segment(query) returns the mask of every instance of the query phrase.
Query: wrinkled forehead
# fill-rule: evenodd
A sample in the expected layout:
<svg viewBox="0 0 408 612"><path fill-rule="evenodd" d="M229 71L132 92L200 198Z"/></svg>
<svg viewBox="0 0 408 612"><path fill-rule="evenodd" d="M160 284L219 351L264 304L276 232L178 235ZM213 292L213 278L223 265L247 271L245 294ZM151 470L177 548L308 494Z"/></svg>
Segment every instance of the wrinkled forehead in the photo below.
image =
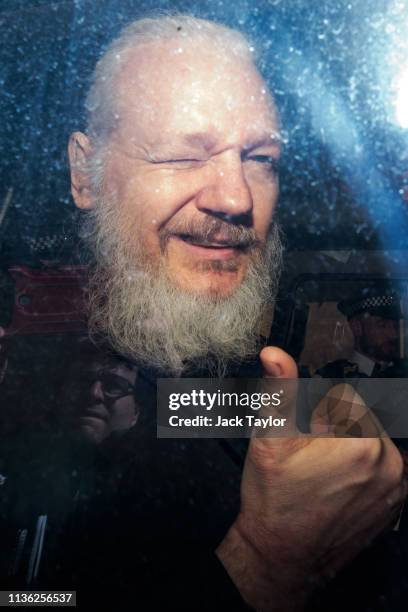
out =
<svg viewBox="0 0 408 612"><path fill-rule="evenodd" d="M213 46L195 41L184 42L168 40L161 42L150 42L130 52L117 80L117 112L118 126L126 131L127 136L143 137L147 141L161 137L166 139L181 132L206 132L210 126L215 131L232 133L243 129L261 133L278 131L278 121L272 97L264 81L249 57L235 54L219 43Z"/></svg>

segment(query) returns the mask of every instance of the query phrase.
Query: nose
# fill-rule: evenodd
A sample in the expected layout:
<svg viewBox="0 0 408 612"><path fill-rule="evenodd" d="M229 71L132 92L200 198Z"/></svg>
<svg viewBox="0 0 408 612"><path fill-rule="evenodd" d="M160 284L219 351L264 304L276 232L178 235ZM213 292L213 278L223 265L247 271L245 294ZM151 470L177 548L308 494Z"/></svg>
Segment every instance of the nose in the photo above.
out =
<svg viewBox="0 0 408 612"><path fill-rule="evenodd" d="M104 400L104 396L101 381L96 381L92 384L91 391L91 395L93 399L99 400L103 402Z"/></svg>
<svg viewBox="0 0 408 612"><path fill-rule="evenodd" d="M239 154L234 152L229 151L219 155L212 168L212 174L207 185L200 191L196 197L196 206L200 211L210 215L219 217L227 221L239 224L247 225L251 225L252 221L252 217L253 203L251 191L245 177L241 158Z"/></svg>

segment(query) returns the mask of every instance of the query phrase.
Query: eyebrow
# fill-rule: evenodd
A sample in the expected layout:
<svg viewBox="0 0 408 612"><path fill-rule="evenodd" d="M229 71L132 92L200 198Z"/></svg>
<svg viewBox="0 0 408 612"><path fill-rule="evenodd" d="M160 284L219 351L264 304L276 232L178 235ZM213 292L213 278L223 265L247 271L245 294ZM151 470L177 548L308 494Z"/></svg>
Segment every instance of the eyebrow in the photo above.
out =
<svg viewBox="0 0 408 612"><path fill-rule="evenodd" d="M253 142L247 145L246 149L250 150L264 146L280 146L283 142L283 138L279 131L273 130L270 134L263 136L259 138Z"/></svg>
<svg viewBox="0 0 408 612"><path fill-rule="evenodd" d="M198 132L196 133L188 134L183 137L184 143L195 148L203 149L208 152L215 148L217 143L217 139L216 135L211 134L204 132Z"/></svg>
<svg viewBox="0 0 408 612"><path fill-rule="evenodd" d="M217 146L217 136L204 132L198 132L196 133L188 134L183 137L184 143L195 148L200 148L209 152ZM245 148L249 150L252 149L267 145L271 146L283 144L283 139L281 135L278 131L274 130L269 134L261 137L247 145Z"/></svg>
<svg viewBox="0 0 408 612"><path fill-rule="evenodd" d="M209 154L215 149L216 149L218 140L216 132L196 132L183 135L180 140L180 144L190 147L196 150L204 151ZM249 142L245 145L244 150L249 151L265 146L279 147L283 142L283 138L278 130L271 130L271 132L263 135ZM169 153L174 150L176 145L167 141L157 141L152 148L152 152L157 149L162 155L165 151Z"/></svg>

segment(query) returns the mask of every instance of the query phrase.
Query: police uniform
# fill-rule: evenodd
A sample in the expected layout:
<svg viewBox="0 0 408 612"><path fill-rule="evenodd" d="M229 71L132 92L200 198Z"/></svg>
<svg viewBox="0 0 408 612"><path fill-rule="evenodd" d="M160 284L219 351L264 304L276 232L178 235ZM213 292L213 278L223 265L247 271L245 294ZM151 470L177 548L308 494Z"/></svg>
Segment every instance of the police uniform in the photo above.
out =
<svg viewBox="0 0 408 612"><path fill-rule="evenodd" d="M315 373L324 378L354 378L381 377L388 376L387 372L391 372L394 367L394 362L376 364L376 362L358 351L354 351L353 355L348 359L340 359L327 364Z"/></svg>
<svg viewBox="0 0 408 612"><path fill-rule="evenodd" d="M341 359L330 362L316 371L315 375L325 378L356 378L405 377L407 369L405 360L396 360L388 362L378 362L356 350L349 359ZM356 315L363 314L380 317L386 319L399 319L403 317L401 309L399 296L394 292L381 292L365 288L351 299L339 302L338 309L349 320Z"/></svg>

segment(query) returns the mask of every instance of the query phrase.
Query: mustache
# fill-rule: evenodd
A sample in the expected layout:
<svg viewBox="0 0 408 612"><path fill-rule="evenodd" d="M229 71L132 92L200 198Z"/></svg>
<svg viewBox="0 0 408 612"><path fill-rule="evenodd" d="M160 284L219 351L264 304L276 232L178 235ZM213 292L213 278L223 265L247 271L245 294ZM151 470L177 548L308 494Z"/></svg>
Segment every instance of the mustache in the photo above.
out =
<svg viewBox="0 0 408 612"><path fill-rule="evenodd" d="M159 231L159 238L162 251L164 251L170 238L176 237L203 245L210 245L215 243L222 245L249 250L259 247L261 243L254 229L243 225L233 224L218 218L213 218L208 216L201 220L195 219L185 220L172 220Z"/></svg>

